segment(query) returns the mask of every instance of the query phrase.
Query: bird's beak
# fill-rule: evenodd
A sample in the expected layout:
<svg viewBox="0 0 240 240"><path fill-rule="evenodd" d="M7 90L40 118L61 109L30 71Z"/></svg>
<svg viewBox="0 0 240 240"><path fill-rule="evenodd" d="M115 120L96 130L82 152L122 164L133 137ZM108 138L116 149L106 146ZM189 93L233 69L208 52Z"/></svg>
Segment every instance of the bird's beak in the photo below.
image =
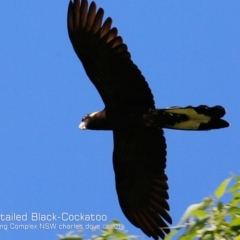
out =
<svg viewBox="0 0 240 240"><path fill-rule="evenodd" d="M82 130L86 130L87 129L85 125L85 122L81 122L79 125L79 128Z"/></svg>

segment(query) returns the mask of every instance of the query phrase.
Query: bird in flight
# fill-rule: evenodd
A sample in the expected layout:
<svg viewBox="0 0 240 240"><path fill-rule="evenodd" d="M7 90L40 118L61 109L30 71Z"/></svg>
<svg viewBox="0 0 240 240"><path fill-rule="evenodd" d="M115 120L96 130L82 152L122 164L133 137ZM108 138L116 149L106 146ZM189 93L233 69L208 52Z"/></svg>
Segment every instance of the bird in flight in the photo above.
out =
<svg viewBox="0 0 240 240"><path fill-rule="evenodd" d="M111 130L113 134L114 145L113 156L113 163L115 174L116 189L120 206L127 219L136 227L141 229L146 235L155 239L164 238L165 234L170 232L167 223L173 223L169 214L167 177L165 173L166 163L166 144L162 128L186 130L208 130L228 127L229 123L222 119L226 110L220 106L209 107L203 104L197 107L175 107L163 109L157 109L150 88L141 72L131 59L127 46L118 34L117 28L112 27L112 19L108 17L103 21L104 10L101 8L97 9L95 2L91 2L88 8L88 0L75 0L69 3L67 20L68 32L73 47L85 70L87 75L98 91L104 103L105 107L102 111L94 112L85 116L79 125L80 129L103 130Z"/></svg>

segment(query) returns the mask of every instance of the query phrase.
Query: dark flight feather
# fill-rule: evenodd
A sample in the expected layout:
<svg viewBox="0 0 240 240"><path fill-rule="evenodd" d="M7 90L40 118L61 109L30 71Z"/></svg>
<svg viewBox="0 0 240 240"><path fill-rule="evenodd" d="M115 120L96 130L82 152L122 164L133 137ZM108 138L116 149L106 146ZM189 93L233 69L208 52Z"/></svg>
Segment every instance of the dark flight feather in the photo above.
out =
<svg viewBox="0 0 240 240"><path fill-rule="evenodd" d="M221 119L225 113L225 109L220 106L210 107L203 105L196 107L189 106L184 108L155 109L155 105L152 93L145 79L138 68L132 61L127 46L118 34L118 29L112 26L112 19L108 18L103 22L104 11L101 7L97 10L96 5L93 1L88 9L88 0L74 0L74 4L70 0L68 11L68 34L75 51L82 63L87 75L98 91L105 105L104 111L95 112L84 117L80 125L80 129L105 130L112 130L114 141L113 161L118 198L122 211L131 223L142 230L146 235L155 239L164 238L165 234L170 232L167 223L173 223L169 214L167 177L165 173L166 163L166 144L162 127L189 130L207 130L221 128L229 126L227 122Z"/></svg>
<svg viewBox="0 0 240 240"><path fill-rule="evenodd" d="M171 218L167 212L169 208L167 201L168 197L168 192L167 177L164 172L166 165L166 145L162 130L158 128L144 128L140 130L131 129L124 131L114 131L114 149L113 158L116 181L116 187L118 194L119 202L123 211L128 219L136 226L141 228L147 235L157 239L156 235L161 237L165 234L159 229L164 226L164 230L167 234L169 230L165 221L170 223L172 222ZM145 223L148 222L152 222L151 227Z"/></svg>
<svg viewBox="0 0 240 240"><path fill-rule="evenodd" d="M111 27L112 19L108 18L103 23L103 16L104 12L101 7L96 13L96 5L93 1L88 9L88 4L87 0L82 0L81 5L79 1L70 2L68 10L68 33L74 49L77 55L80 59L88 76L97 89L106 107L109 108L122 107L132 105L144 105L151 108L154 108L154 102L152 93L148 85L137 66L132 62L130 53L128 51L127 47L123 42L122 38L118 36L118 32L116 28Z"/></svg>

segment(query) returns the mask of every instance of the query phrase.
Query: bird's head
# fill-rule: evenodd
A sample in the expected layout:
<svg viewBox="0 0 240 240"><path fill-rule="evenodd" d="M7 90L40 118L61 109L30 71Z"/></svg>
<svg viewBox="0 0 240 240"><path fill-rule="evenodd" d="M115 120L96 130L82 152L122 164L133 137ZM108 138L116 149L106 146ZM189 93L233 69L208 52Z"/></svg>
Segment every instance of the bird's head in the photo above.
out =
<svg viewBox="0 0 240 240"><path fill-rule="evenodd" d="M88 114L82 118L82 120L80 124L79 123L79 128L83 130L88 130L86 129L93 130L112 130L109 124L106 119L105 111L103 110L104 111L95 112Z"/></svg>
<svg viewBox="0 0 240 240"><path fill-rule="evenodd" d="M81 130L94 129L94 124L95 120L94 116L99 112L95 112L88 114L83 117L80 124L79 123L79 127Z"/></svg>

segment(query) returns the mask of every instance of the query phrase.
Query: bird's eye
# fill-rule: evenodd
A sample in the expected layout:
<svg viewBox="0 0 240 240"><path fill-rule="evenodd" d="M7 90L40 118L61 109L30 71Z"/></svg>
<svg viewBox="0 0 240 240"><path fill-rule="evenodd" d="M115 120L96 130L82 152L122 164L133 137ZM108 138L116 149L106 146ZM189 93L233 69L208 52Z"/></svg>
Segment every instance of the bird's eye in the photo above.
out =
<svg viewBox="0 0 240 240"><path fill-rule="evenodd" d="M85 115L82 119L81 121L84 121L88 116L89 115Z"/></svg>

